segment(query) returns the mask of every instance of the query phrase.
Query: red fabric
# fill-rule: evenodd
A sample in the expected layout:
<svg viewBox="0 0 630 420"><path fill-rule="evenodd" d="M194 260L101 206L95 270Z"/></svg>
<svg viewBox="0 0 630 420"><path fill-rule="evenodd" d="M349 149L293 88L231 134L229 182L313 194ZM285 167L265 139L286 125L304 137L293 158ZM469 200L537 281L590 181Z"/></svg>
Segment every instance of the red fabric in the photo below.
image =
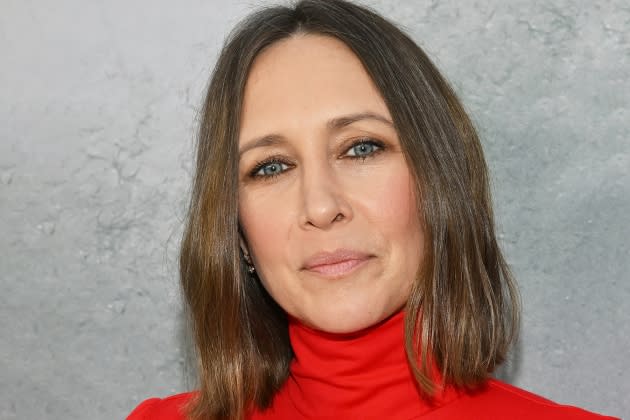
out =
<svg viewBox="0 0 630 420"><path fill-rule="evenodd" d="M451 388L444 390L430 403L420 397L406 359L403 342L403 313L398 313L382 323L359 333L343 335L329 334L313 330L291 319L289 329L292 345L296 356L292 364L290 377L275 398L269 410L252 412L249 420L293 420L313 418L352 419L418 419L435 420L458 419L570 419L583 420L612 418L597 415L574 407L564 406L496 380L489 380L485 386L473 393L458 392ZM184 406L194 394L186 393L163 399L148 399L129 415L128 420L184 420Z"/></svg>

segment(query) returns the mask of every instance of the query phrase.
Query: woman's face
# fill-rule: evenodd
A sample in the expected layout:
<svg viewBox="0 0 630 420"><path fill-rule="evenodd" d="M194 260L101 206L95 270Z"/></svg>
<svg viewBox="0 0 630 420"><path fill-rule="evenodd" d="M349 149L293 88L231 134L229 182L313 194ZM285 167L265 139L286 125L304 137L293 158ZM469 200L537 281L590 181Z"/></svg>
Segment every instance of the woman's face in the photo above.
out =
<svg viewBox="0 0 630 420"><path fill-rule="evenodd" d="M422 259L424 238L416 206L414 183L385 103L359 60L345 44L331 37L312 35L299 35L273 44L256 58L248 78L242 111L239 142L239 220L244 235L242 246L250 254L264 287L286 312L311 327L330 332L352 332L368 327L386 318L404 305Z"/></svg>

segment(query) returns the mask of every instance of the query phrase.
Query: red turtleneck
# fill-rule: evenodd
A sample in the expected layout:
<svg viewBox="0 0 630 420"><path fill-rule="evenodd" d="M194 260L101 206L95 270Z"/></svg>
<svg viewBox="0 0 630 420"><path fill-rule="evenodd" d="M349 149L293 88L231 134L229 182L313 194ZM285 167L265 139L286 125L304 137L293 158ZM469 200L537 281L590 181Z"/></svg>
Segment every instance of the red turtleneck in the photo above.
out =
<svg viewBox="0 0 630 420"><path fill-rule="evenodd" d="M291 365L289 379L275 397L272 405L268 410L251 413L250 420L294 420L311 418L356 419L425 419L430 420L465 419L602 419L606 418L574 407L561 405L496 380L489 380L485 386L474 393L467 393L448 388L440 394L430 403L420 396L404 352L403 313L399 312L383 322L361 332L349 334L331 334L311 329L294 320L289 323L290 337L295 356ZM186 393L163 399L150 399L140 404L127 419L131 420L185 420L182 408L194 394Z"/></svg>

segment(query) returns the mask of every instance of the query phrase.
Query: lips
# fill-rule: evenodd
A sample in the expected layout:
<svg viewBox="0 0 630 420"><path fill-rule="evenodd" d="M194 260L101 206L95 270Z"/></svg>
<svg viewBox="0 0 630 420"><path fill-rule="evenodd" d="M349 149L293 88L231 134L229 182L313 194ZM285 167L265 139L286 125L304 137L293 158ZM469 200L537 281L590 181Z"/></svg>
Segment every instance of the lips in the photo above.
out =
<svg viewBox="0 0 630 420"><path fill-rule="evenodd" d="M320 252L308 258L303 267L304 270L328 277L340 277L346 275L363 265L371 259L373 255L359 251L344 249L339 249L333 252Z"/></svg>

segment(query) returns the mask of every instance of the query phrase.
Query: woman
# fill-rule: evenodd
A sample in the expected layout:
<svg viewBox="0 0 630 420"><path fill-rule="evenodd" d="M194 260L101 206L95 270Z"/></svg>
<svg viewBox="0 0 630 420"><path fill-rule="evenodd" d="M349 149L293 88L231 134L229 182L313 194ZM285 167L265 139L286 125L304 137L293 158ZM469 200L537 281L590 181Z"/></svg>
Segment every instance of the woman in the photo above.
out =
<svg viewBox="0 0 630 420"><path fill-rule="evenodd" d="M219 57L204 104L191 206L181 252L180 273L196 342L199 363L200 391L144 402L130 415L130 419L243 419L356 418L429 419L472 418L555 418L588 419L601 417L576 408L561 406L488 377L503 360L516 333L518 304L516 288L496 242L485 163L476 131L450 87L420 48L392 24L365 8L335 0L300 2L292 8L273 7L251 15L235 30Z"/></svg>

